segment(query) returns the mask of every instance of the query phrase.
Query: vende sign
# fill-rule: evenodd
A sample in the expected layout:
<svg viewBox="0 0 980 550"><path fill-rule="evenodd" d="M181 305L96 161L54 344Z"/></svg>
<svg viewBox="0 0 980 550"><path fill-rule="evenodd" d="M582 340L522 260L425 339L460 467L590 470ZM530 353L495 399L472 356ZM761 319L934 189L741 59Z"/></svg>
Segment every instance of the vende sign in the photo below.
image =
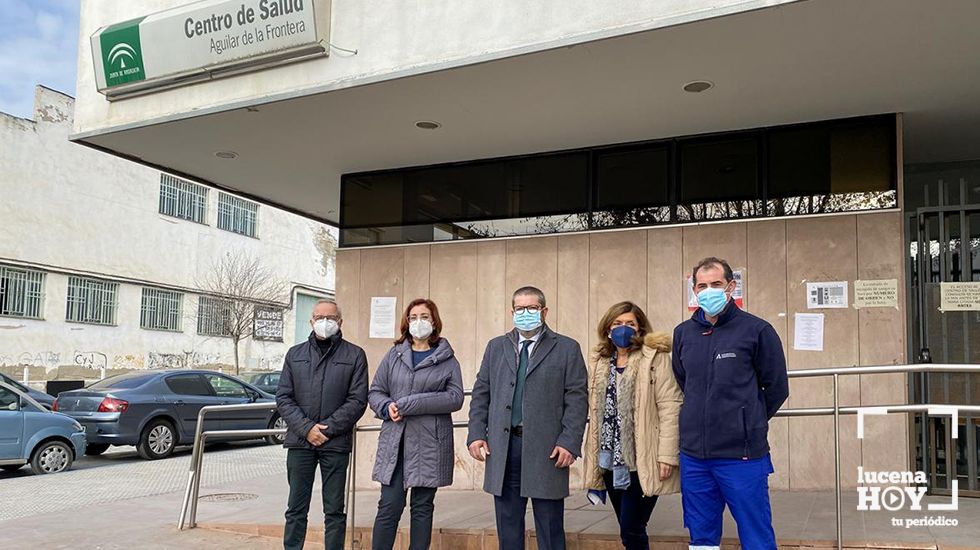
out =
<svg viewBox="0 0 980 550"><path fill-rule="evenodd" d="M236 74L327 55L329 51L330 0L205 0L177 8L101 28L91 38L91 42L98 90L110 99L114 99Z"/></svg>

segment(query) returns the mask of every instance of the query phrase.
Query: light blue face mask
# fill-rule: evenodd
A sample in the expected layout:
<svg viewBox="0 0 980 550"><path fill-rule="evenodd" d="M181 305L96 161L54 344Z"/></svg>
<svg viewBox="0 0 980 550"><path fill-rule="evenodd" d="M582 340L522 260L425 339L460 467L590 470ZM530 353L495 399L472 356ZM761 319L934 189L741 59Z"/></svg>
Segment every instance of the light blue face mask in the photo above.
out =
<svg viewBox="0 0 980 550"><path fill-rule="evenodd" d="M716 316L723 311L728 300L725 289L721 288L706 288L697 294L698 303L705 314L712 317Z"/></svg>
<svg viewBox="0 0 980 550"><path fill-rule="evenodd" d="M542 325L541 314L541 310L534 312L525 309L523 313L515 312L513 316L514 325L519 331L526 332L534 331Z"/></svg>

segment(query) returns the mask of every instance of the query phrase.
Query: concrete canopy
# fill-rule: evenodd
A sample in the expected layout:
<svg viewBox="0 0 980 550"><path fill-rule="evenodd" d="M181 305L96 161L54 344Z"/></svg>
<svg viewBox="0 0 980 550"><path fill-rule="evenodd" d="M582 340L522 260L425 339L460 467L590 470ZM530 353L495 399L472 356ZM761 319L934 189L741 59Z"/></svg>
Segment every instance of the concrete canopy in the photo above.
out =
<svg viewBox="0 0 980 550"><path fill-rule="evenodd" d="M951 0L937 4L911 0L823 0L792 3L750 12L313 95L164 120L75 136L76 141L248 195L331 224L340 222L340 176L345 173L510 155L888 112L904 112L904 162L937 162L980 158L980 35L972 28L980 18L980 1ZM684 92L684 83L708 79L715 87L703 93ZM441 123L438 130L421 130L413 124L424 119ZM235 151L237 159L216 158L218 151Z"/></svg>

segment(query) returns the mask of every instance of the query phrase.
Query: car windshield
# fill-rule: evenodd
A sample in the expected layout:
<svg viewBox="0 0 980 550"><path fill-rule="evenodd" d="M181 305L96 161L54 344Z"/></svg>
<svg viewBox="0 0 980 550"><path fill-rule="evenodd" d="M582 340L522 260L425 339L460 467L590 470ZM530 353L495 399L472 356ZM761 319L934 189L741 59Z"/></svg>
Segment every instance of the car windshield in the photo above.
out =
<svg viewBox="0 0 980 550"><path fill-rule="evenodd" d="M153 375L141 374L126 374L112 377L101 380L89 386L89 389L107 389L111 388L120 389L136 388L144 384L150 380Z"/></svg>
<svg viewBox="0 0 980 550"><path fill-rule="evenodd" d="M0 373L0 379L6 383L22 391L28 391L28 388L19 382L15 380L4 374Z"/></svg>

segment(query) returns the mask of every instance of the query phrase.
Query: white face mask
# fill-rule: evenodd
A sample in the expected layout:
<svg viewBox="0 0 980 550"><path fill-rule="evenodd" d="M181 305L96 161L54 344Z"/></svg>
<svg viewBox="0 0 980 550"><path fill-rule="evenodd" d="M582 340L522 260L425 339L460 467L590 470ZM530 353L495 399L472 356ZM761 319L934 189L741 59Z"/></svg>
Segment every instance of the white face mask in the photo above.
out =
<svg viewBox="0 0 980 550"><path fill-rule="evenodd" d="M433 325L429 320L423 319L418 319L409 322L409 333L415 338L421 340L427 339L433 333Z"/></svg>
<svg viewBox="0 0 980 550"><path fill-rule="evenodd" d="M319 319L313 323L313 330L317 337L324 339L331 337L338 332L339 326L336 321L327 319Z"/></svg>

